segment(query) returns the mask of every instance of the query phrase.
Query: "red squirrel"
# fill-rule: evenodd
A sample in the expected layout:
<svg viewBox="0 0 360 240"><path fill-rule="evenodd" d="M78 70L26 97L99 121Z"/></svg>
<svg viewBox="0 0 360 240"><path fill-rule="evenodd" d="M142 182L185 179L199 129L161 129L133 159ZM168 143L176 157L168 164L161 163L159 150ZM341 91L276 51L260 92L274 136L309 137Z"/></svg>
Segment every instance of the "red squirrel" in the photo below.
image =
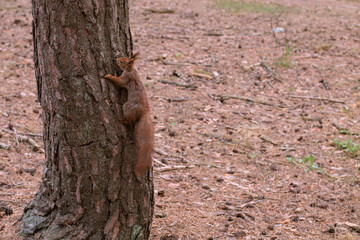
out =
<svg viewBox="0 0 360 240"><path fill-rule="evenodd" d="M105 78L112 81L118 86L127 89L128 93L128 98L123 107L123 117L119 120L126 125L135 124L135 142L137 150L137 160L134 169L134 171L137 177L145 176L151 167L152 161L152 156L154 144L154 129L150 114L150 108L145 88L140 78L138 70L135 66L135 62L139 56L138 51L129 58L125 57L118 58L117 63L123 72L121 76L117 77L110 75L106 75Z"/></svg>

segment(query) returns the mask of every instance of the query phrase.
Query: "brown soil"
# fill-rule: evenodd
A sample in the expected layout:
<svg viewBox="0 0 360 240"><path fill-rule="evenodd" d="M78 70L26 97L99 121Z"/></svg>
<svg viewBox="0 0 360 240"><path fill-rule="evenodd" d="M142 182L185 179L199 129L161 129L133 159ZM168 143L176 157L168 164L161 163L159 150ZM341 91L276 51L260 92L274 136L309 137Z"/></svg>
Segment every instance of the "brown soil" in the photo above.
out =
<svg viewBox="0 0 360 240"><path fill-rule="evenodd" d="M336 139L359 143L360 81L360 1L340 0L296 1L276 0L272 3L282 4L284 12L267 13L265 9L232 11L211 0L156 1L134 0L131 4L131 23L135 49L141 52L142 58L139 62L139 68L148 89L156 131L155 177L156 205L151 239L360 239L360 205L359 158L334 146L332 142ZM16 239L16 225L24 207L33 197L39 186L44 158L43 153L29 144L23 137L31 138L42 147L41 109L36 99L36 84L32 59L31 14L30 1L10 0L0 2L0 143L10 146L10 149L0 149L0 239ZM299 159L314 157L315 165L300 164ZM282 27L285 32L271 33L274 27ZM173 10L168 13L158 13L165 8ZM286 55L286 42L289 47Z"/></svg>

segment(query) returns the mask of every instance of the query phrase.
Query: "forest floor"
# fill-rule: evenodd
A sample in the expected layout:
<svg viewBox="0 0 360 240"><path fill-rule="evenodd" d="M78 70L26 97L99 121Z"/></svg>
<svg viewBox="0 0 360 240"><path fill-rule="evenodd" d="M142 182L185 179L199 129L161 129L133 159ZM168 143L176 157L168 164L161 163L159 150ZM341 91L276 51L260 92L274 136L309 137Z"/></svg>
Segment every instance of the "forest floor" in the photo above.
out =
<svg viewBox="0 0 360 240"><path fill-rule="evenodd" d="M154 177L156 201L151 239L336 239L353 240L360 239L360 165L359 160L360 124L360 0L321 0L313 1L277 0L246 3L233 0L163 1L132 0L130 4L132 32L135 50L140 50L142 57L138 66L148 90L156 132L156 148L154 168ZM22 0L0 1L0 239L16 239L16 225L25 205L31 200L38 189L43 166L41 109L38 102L32 57L31 12L30 1ZM163 166L174 166L172 171L162 172Z"/></svg>

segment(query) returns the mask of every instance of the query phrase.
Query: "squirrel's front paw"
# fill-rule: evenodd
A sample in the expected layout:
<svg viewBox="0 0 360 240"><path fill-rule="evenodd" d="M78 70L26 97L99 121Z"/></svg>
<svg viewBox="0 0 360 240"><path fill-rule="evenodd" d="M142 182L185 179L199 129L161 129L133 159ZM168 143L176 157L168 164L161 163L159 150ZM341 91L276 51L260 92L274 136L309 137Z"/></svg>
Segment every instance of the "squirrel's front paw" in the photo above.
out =
<svg viewBox="0 0 360 240"><path fill-rule="evenodd" d="M107 74L106 76L105 74L105 79L107 79L111 80L112 79L112 75Z"/></svg>

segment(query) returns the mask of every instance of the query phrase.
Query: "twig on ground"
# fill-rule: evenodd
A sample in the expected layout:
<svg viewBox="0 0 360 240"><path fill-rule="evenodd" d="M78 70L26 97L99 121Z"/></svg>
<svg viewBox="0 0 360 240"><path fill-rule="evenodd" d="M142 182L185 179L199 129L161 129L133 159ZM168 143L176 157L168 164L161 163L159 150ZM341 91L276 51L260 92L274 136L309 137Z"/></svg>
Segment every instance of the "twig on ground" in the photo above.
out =
<svg viewBox="0 0 360 240"><path fill-rule="evenodd" d="M165 99L169 102L182 102L187 101L192 99L190 98L163 98Z"/></svg>
<svg viewBox="0 0 360 240"><path fill-rule="evenodd" d="M163 166L167 166L168 165L160 161L155 158L153 158L153 161Z"/></svg>
<svg viewBox="0 0 360 240"><path fill-rule="evenodd" d="M171 161L175 161L183 163L193 164L194 165L199 166L204 165L202 166L207 166L215 168L220 168L220 166L215 165L215 164L199 162L186 160L180 157L175 157L177 158L168 158L165 160Z"/></svg>
<svg viewBox="0 0 360 240"><path fill-rule="evenodd" d="M334 122L332 122L333 126L335 126L341 133L341 131L345 131L347 132L349 131L345 128L341 127L338 123Z"/></svg>
<svg viewBox="0 0 360 240"><path fill-rule="evenodd" d="M259 138L265 141L270 143L275 146L279 145L279 144L275 142L271 139L268 137L264 135L260 135L259 137L261 137Z"/></svg>
<svg viewBox="0 0 360 240"><path fill-rule="evenodd" d="M42 138L43 136L43 134L31 133L25 133L17 132L18 135L23 135L33 137ZM8 134L12 134L12 132L6 129L4 129L1 131L8 133Z"/></svg>
<svg viewBox="0 0 360 240"><path fill-rule="evenodd" d="M15 195L15 193L0 193L0 196L11 196Z"/></svg>
<svg viewBox="0 0 360 240"><path fill-rule="evenodd" d="M296 82L298 82L301 86L302 84L300 80L299 82L299 77L300 73L299 70L299 66L297 66L296 69L296 79L295 77Z"/></svg>
<svg viewBox="0 0 360 240"><path fill-rule="evenodd" d="M331 90L331 89L328 82L326 80L322 79L323 80L318 81L323 84L326 90Z"/></svg>
<svg viewBox="0 0 360 240"><path fill-rule="evenodd" d="M261 61L260 64L260 66L264 68L269 75L270 73L271 77L272 77L276 80L280 82L282 82L282 81L276 72L273 70L272 69L265 61Z"/></svg>
<svg viewBox="0 0 360 240"><path fill-rule="evenodd" d="M44 150L40 148L40 146L32 139L26 136L19 136L19 140L22 142L24 142L28 143L32 146L32 150L35 151L37 151L43 153L44 151Z"/></svg>
<svg viewBox="0 0 360 240"><path fill-rule="evenodd" d="M209 97L210 97L215 100L223 101L231 99L236 99L251 102L260 104L264 105L273 106L280 108L285 108L286 106L275 104L267 102L260 100L250 98L241 96L237 96L225 95L226 96L221 95L208 93Z"/></svg>
<svg viewBox="0 0 360 240"><path fill-rule="evenodd" d="M167 153L161 149L157 148L156 149L155 147L154 152L160 155L167 156L168 156L168 153Z"/></svg>
<svg viewBox="0 0 360 240"><path fill-rule="evenodd" d="M251 65L249 67L245 67L245 70L253 70L255 68L260 66L265 69L265 70L271 77L277 81L282 82L282 80L280 76L263 60L259 62ZM269 85L273 88L275 88L270 82Z"/></svg>
<svg viewBox="0 0 360 240"><path fill-rule="evenodd" d="M20 143L19 145L19 141L16 129L14 126L14 131L16 143L16 146L19 147Z"/></svg>
<svg viewBox="0 0 360 240"><path fill-rule="evenodd" d="M271 82L272 81L267 81L267 82L271 88L276 89L278 89L274 86L273 85Z"/></svg>
<svg viewBox="0 0 360 240"><path fill-rule="evenodd" d="M203 35L207 36L222 36L225 34L214 32L208 32Z"/></svg>
<svg viewBox="0 0 360 240"><path fill-rule="evenodd" d="M185 66L190 66L193 64L187 63L177 63L169 62L163 59L160 61L165 65L170 65Z"/></svg>
<svg viewBox="0 0 360 240"><path fill-rule="evenodd" d="M198 87L194 84L196 83L187 84L183 84L172 81L160 80L158 81L165 84L167 84L181 87L190 88L195 88Z"/></svg>
<svg viewBox="0 0 360 240"><path fill-rule="evenodd" d="M201 166L201 165L205 166L209 166L215 168L221 168L218 166L213 164L207 163L197 162L193 161L183 160L183 162L196 165L197 166Z"/></svg>
<svg viewBox="0 0 360 240"><path fill-rule="evenodd" d="M345 222L344 225L350 228L358 233L360 233L360 225L349 222Z"/></svg>
<svg viewBox="0 0 360 240"><path fill-rule="evenodd" d="M10 149L10 146L4 143L0 142L0 149L10 150L8 149Z"/></svg>
<svg viewBox="0 0 360 240"><path fill-rule="evenodd" d="M43 134L31 133L25 133L17 132L18 135L24 135L32 137L36 137L41 138L43 137ZM7 133L9 134L13 134L13 132L10 132L12 131L6 129L2 129L2 131Z"/></svg>
<svg viewBox="0 0 360 240"><path fill-rule="evenodd" d="M36 137L41 138L43 137L43 134L29 133L19 133L17 134L24 135L32 137Z"/></svg>
<svg viewBox="0 0 360 240"><path fill-rule="evenodd" d="M176 170L182 170L192 168L189 166L166 166L168 167L155 168L155 171L158 172L164 172Z"/></svg>
<svg viewBox="0 0 360 240"><path fill-rule="evenodd" d="M203 63L195 62L191 62L193 61L189 62L190 64L200 66L208 67L212 67L214 65L212 64Z"/></svg>
<svg viewBox="0 0 360 240"><path fill-rule="evenodd" d="M29 203L25 202L18 201L6 200L1 200L1 202L4 202L16 204L21 204L25 205Z"/></svg>
<svg viewBox="0 0 360 240"><path fill-rule="evenodd" d="M190 73L189 76L193 76L203 78L212 79L215 77L206 74L198 73L194 72L196 73Z"/></svg>
<svg viewBox="0 0 360 240"><path fill-rule="evenodd" d="M289 95L290 98L295 98L304 99L313 100L326 101L330 102L339 103L345 104L345 101L334 99L325 98L321 97L309 96L303 96L293 95Z"/></svg>
<svg viewBox="0 0 360 240"><path fill-rule="evenodd" d="M214 63L215 65L216 60L213 54L210 54L211 58L211 63L212 61L211 67Z"/></svg>
<svg viewBox="0 0 360 240"><path fill-rule="evenodd" d="M273 17L271 17L270 22L270 26L271 30L270 28L272 34L274 38L276 43L279 45L281 44L279 40L276 35L275 31L272 30L274 29L273 22ZM276 15L276 24L277 26L279 22L279 18L281 17L281 15L280 13L277 17Z"/></svg>
<svg viewBox="0 0 360 240"><path fill-rule="evenodd" d="M11 135L15 135L16 142L17 141L22 142L25 142L31 145L32 146L32 150L35 151L42 153L44 152L44 148L43 150L32 138L26 136L22 136L17 134L15 128L14 131L6 130L8 129L3 129L2 131L7 133Z"/></svg>
<svg viewBox="0 0 360 240"><path fill-rule="evenodd" d="M162 14L166 14L175 13L175 10L171 9L159 9L147 8L144 13L146 14L147 13L153 13Z"/></svg>
<svg viewBox="0 0 360 240"><path fill-rule="evenodd" d="M261 65L260 64L259 62L254 64L253 64L249 66L244 66L244 69L248 71L251 70L252 70L257 67Z"/></svg>
<svg viewBox="0 0 360 240"><path fill-rule="evenodd" d="M278 150L285 151L290 151L288 152L292 151L296 151L296 149L291 147L282 146L278 148L280 149Z"/></svg>
<svg viewBox="0 0 360 240"><path fill-rule="evenodd" d="M303 114L300 114L300 117L305 121L318 121L320 124L322 121L325 117L308 117Z"/></svg>
<svg viewBox="0 0 360 240"><path fill-rule="evenodd" d="M161 61L164 65L168 65L183 66L190 66L195 65L199 66L212 67L212 64L201 63L195 62L190 62L186 63L180 62L179 63L166 61L166 60L158 58L159 59L155 59L155 61Z"/></svg>
<svg viewBox="0 0 360 240"><path fill-rule="evenodd" d="M336 122L332 122L332 125L337 128L340 134L347 135L354 135L358 136L360 134L356 133L353 133L348 130L348 129L341 126L337 123Z"/></svg>

